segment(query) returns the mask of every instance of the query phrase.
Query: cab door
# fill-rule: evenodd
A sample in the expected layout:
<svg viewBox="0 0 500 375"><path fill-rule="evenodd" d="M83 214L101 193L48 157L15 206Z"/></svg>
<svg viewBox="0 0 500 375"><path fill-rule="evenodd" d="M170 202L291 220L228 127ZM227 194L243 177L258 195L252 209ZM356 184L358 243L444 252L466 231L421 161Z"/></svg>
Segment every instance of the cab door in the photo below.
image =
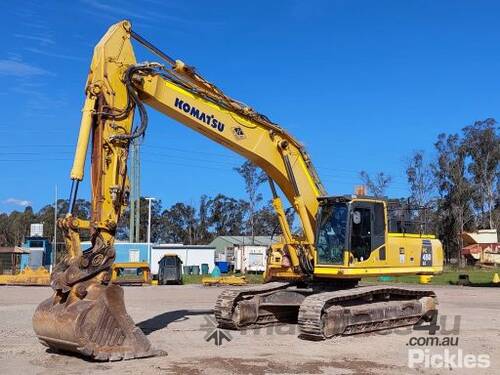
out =
<svg viewBox="0 0 500 375"><path fill-rule="evenodd" d="M349 247L351 255L351 261L362 262L370 258L373 251L379 248L380 261L385 259L385 211L383 202L356 201L351 204Z"/></svg>

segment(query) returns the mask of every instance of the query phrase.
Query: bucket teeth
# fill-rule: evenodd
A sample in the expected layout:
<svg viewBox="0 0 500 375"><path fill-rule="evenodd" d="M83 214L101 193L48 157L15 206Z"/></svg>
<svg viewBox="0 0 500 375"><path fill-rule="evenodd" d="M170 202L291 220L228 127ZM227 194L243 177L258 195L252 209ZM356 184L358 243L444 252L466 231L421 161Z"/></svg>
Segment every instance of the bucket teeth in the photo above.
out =
<svg viewBox="0 0 500 375"><path fill-rule="evenodd" d="M135 326L134 322L126 312L123 297L123 290L119 285L100 286L84 298L72 302L68 300L54 303L55 298L50 298L41 303L35 312L33 319L34 330L41 342L53 350L74 352L97 361L115 361L125 359L141 358L167 354L161 351L153 349L150 342L141 330Z"/></svg>

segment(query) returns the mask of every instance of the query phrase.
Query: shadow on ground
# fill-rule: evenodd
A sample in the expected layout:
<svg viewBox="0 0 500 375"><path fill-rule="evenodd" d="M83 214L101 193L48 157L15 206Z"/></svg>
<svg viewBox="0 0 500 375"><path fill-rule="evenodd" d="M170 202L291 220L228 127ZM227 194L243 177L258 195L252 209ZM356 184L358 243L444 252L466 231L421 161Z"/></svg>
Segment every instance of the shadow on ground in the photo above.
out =
<svg viewBox="0 0 500 375"><path fill-rule="evenodd" d="M204 315L208 315L213 314L213 309L185 309L179 310L170 311L163 313L144 321L138 323L137 326L142 330L145 335L148 335L153 332L162 329L166 327L171 323L175 321L183 321L189 319L188 316Z"/></svg>

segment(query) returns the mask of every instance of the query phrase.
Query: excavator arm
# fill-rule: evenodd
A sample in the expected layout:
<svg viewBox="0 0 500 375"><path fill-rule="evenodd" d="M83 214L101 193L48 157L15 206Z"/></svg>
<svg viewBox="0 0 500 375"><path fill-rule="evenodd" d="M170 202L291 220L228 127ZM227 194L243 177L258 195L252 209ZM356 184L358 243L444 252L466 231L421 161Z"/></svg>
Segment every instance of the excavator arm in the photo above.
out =
<svg viewBox="0 0 500 375"><path fill-rule="evenodd" d="M85 89L86 97L82 112L82 118L71 176L72 182L69 213L57 222L65 236L67 254L55 268L51 276L51 285L55 292L54 296L40 304L33 318L35 332L43 343L53 348L72 351L103 360L150 356L158 354L126 313L121 287L109 283L112 264L116 256L113 246L119 217L128 204L127 158L131 140L144 135L147 125L147 114L145 104L170 117L250 160L267 173L273 197L273 205L277 212L283 235L283 242L272 247L277 256L279 272L298 279L308 277L313 274L314 242L318 197L326 195L324 189L304 147L280 127L242 103L232 99L181 61L172 59L132 31L129 21L123 21L112 26L96 46ZM72 216L79 184L83 179L87 154L91 142L91 165L92 207L90 223ZM302 227L303 236L292 236L275 183L298 213ZM162 63L137 63L131 42L132 38L163 59ZM92 247L82 252L78 232L79 228L90 228ZM134 126L134 113L139 117Z"/></svg>
<svg viewBox="0 0 500 375"><path fill-rule="evenodd" d="M314 231L318 206L318 197L326 194L308 155L303 146L280 127L242 103L232 99L181 61L172 59L131 30L128 21L113 25L96 47L86 87L86 98L71 177L74 182L70 202L71 208L76 197L78 183L82 180L89 139L92 138L92 217L90 225L93 232L111 247L119 215L127 204L126 164L130 139L143 135L147 124L147 114L144 103L252 161L267 173L273 196L273 203L279 219L284 239L281 249L287 248L286 252L292 267L300 267L303 273L312 273ZM302 238L293 238L283 210L281 200L276 192L275 183L278 185L299 216L303 234ZM136 63L130 39L135 39L161 57L164 63ZM140 114L140 124L133 131L132 126L134 110Z"/></svg>

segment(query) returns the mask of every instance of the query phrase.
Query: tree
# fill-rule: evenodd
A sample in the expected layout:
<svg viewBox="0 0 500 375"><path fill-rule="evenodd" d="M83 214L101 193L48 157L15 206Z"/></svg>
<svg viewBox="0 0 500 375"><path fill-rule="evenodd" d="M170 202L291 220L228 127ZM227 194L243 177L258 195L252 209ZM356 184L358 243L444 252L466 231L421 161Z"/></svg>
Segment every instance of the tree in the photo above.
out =
<svg viewBox="0 0 500 375"><path fill-rule="evenodd" d="M498 188L500 175L499 160L500 162L500 137L497 131L497 122L490 118L483 121L477 121L463 129L464 135L463 145L466 153L472 158L467 170L471 174L474 193L474 207L479 210L480 215L478 223L481 228L495 228L494 217L494 213L495 205L499 198Z"/></svg>
<svg viewBox="0 0 500 375"><path fill-rule="evenodd" d="M472 229L474 218L471 208L471 203L473 190L471 184L466 175L466 148L457 134L450 135L440 134L435 145L438 154L436 163L432 166L440 197L438 204L439 218L438 228L441 240L443 241L447 257L453 256L460 259L461 266L465 261L459 255L463 245L462 235L465 228Z"/></svg>
<svg viewBox="0 0 500 375"><path fill-rule="evenodd" d="M165 231L165 235L162 238L168 242L188 244L194 244L195 220L195 208L189 205L180 202L173 205L168 209L164 210L162 214L163 227Z"/></svg>
<svg viewBox="0 0 500 375"><path fill-rule="evenodd" d="M428 228L429 211L431 208L432 194L434 190L435 184L434 178L430 164L426 163L424 159L424 155L423 151L415 151L410 159L409 159L406 170L407 179L410 190L410 200L409 198L410 207L417 210L410 210L411 214L409 219L421 222L424 226L420 228L421 232L427 232Z"/></svg>
<svg viewBox="0 0 500 375"><path fill-rule="evenodd" d="M212 236L233 235L240 235L244 233L245 217L245 212L248 211L248 202L229 197L219 193L217 196L208 200L207 205L207 214L209 218L210 227L212 230Z"/></svg>
<svg viewBox="0 0 500 375"><path fill-rule="evenodd" d="M392 180L392 177L383 173L385 172L378 172L373 179L369 174L365 171L360 171L360 177L364 184L367 188L370 194L376 197L380 198L385 196L386 191Z"/></svg>
<svg viewBox="0 0 500 375"><path fill-rule="evenodd" d="M44 206L40 209L33 219L33 223L43 223L43 228L44 236L52 240L54 236L54 204ZM90 220L91 210L91 203L84 199L76 199L73 215L78 218L85 220ZM64 217L68 211L68 201L64 199L59 199L57 202L57 206L58 218ZM83 241L90 240L90 231L81 229L80 232L80 236ZM58 229L57 235L59 243L63 241L63 233Z"/></svg>
<svg viewBox="0 0 500 375"><path fill-rule="evenodd" d="M160 220L162 209L162 204L161 200L153 200L151 203L151 242L157 242L161 235L161 225ZM149 203L144 196L140 198L139 229L139 242L147 242L147 234L149 222ZM126 223L129 223L128 219Z"/></svg>
<svg viewBox="0 0 500 375"><path fill-rule="evenodd" d="M54 205L46 205L39 210L37 216L37 221L43 224L43 228L44 236L51 239L51 241L54 236ZM58 208L66 201L62 199L58 201ZM62 241L62 236L58 239ZM59 236L59 230L58 233Z"/></svg>
<svg viewBox="0 0 500 375"><path fill-rule="evenodd" d="M200 196L200 200L197 213L197 217L195 229L195 233L194 237L196 242L201 244L210 242L212 240L212 236L210 232L210 219L208 214L209 206L209 198L205 195Z"/></svg>
<svg viewBox="0 0 500 375"><path fill-rule="evenodd" d="M203 195L200 199L198 210L191 205L179 202L173 205L168 209L164 210L161 216L161 228L162 232L160 236L161 240L167 242L174 242L188 244L205 244L213 239L213 235L210 231L210 226L211 220L209 215L210 209L210 200L207 196Z"/></svg>
<svg viewBox="0 0 500 375"><path fill-rule="evenodd" d="M245 190L248 195L249 204L248 206L249 220L248 220L250 231L252 238L252 243L254 242L255 230L255 212L257 211L258 205L262 200L262 195L257 191L260 185L267 180L267 175L263 171L250 161L245 161L240 167L234 168L243 178L245 183Z"/></svg>
<svg viewBox="0 0 500 375"><path fill-rule="evenodd" d="M4 213L0 213L0 246L4 247L9 245L9 236L8 229L9 215Z"/></svg>
<svg viewBox="0 0 500 375"><path fill-rule="evenodd" d="M162 230L161 214L162 212L162 204L161 200L153 200L151 207L151 242L158 242L161 236ZM147 242L147 235L149 215L149 201L144 197L140 197L139 228L139 242ZM116 234L116 238L120 240L129 240L129 234L130 206L125 211L120 217Z"/></svg>
<svg viewBox="0 0 500 375"><path fill-rule="evenodd" d="M432 194L434 190L435 184L430 164L426 163L424 160L424 155L423 151L415 151L408 163L406 170L407 179L410 189L410 197L411 203L419 207L427 206L432 199Z"/></svg>
<svg viewBox="0 0 500 375"><path fill-rule="evenodd" d="M25 236L29 235L30 228L30 224L36 222L36 217L31 206L27 206L23 212L13 211L8 215L4 214L0 215L0 246L20 246L23 242Z"/></svg>
<svg viewBox="0 0 500 375"><path fill-rule="evenodd" d="M274 236L281 233L278 217L275 212L270 200L265 206L258 210L255 214L255 234L263 236Z"/></svg>

